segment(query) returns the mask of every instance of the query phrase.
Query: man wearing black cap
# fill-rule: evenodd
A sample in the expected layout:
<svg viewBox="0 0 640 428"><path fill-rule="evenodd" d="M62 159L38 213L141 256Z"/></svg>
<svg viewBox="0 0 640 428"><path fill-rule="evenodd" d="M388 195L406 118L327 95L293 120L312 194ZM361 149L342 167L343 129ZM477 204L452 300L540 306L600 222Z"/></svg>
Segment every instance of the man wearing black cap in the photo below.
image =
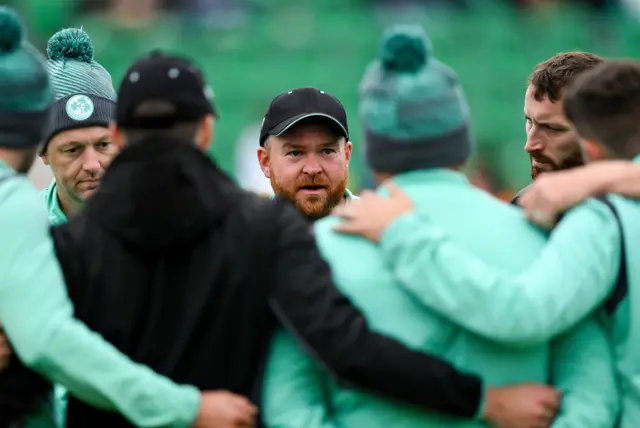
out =
<svg viewBox="0 0 640 428"><path fill-rule="evenodd" d="M264 117L260 134L260 146L258 150L258 159L263 173L270 181L274 192L290 201L303 215L312 220L321 218L329 214L334 207L354 197L347 188L348 170L352 152L352 144L349 140L347 117L344 107L336 97L314 88L299 88L279 95L272 101Z"/></svg>
<svg viewBox="0 0 640 428"><path fill-rule="evenodd" d="M286 201L265 199L238 188L202 150L210 140L214 112L208 88L199 70L186 60L157 53L139 60L127 71L119 91L113 142L125 148L107 170L101 185L78 216L53 230L56 248L78 317L133 359L178 382L190 383L204 390L224 389L260 402L262 373L272 334L282 324L335 376L367 389L425 408L472 418L483 396L481 382L434 358L413 351L370 330L360 312L333 286L330 270L320 256L306 220ZM130 425L118 416L90 408L75 399L69 401L67 428L91 426L95 419L112 428ZM218 426L250 426L253 410L247 408L245 414Z"/></svg>

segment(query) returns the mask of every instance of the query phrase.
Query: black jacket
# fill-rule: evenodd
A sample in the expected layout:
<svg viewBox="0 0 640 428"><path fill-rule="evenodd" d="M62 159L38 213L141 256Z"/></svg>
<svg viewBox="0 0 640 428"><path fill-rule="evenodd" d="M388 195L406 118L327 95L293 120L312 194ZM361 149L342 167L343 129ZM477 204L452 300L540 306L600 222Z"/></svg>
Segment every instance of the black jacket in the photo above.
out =
<svg viewBox="0 0 640 428"><path fill-rule="evenodd" d="M50 383L39 375L24 366L16 356L12 355L8 367L0 372L0 428L7 428L15 426L22 426L22 424L27 418L40 412L47 401L51 397L52 387Z"/></svg>
<svg viewBox="0 0 640 428"><path fill-rule="evenodd" d="M482 385L476 377L461 374L445 362L410 350L401 344L371 332L359 311L334 287L328 265L321 259L307 222L287 201L263 199L240 189L195 146L176 141L146 141L127 148L113 161L99 189L79 216L53 230L56 248L78 317L131 358L180 383L192 384L204 390L225 389L248 396L259 404L262 372L273 332L280 324L291 330L311 354L341 380L421 407L468 417L478 410ZM98 419L111 428L129 426L124 419L88 407L70 398L67 427L86 427Z"/></svg>

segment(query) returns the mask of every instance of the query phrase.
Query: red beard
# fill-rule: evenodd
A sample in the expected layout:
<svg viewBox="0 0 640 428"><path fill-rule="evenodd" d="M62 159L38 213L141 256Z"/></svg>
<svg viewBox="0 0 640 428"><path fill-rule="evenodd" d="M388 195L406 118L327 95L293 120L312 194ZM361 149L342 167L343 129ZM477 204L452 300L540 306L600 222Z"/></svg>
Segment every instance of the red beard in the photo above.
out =
<svg viewBox="0 0 640 428"><path fill-rule="evenodd" d="M347 177L336 183L331 183L324 179L305 176L305 178L285 186L278 183L272 171L270 180L273 189L276 194L285 198L291 202L304 216L312 220L316 220L329 215L334 208L341 203L344 198L347 182ZM298 191L306 186L316 188L323 188L326 190L318 194L314 194L306 195Z"/></svg>

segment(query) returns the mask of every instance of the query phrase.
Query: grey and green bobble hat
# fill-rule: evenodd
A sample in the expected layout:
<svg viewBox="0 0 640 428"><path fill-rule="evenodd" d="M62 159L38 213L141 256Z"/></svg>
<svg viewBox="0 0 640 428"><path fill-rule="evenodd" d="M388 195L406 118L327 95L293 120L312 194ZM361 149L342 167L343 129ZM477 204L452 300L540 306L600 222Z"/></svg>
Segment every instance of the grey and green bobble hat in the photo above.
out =
<svg viewBox="0 0 640 428"><path fill-rule="evenodd" d="M0 5L0 146L13 149L23 149L37 146L41 142L42 134L47 118L47 111L52 99L52 92L50 82L44 64L44 57L30 44L25 39L25 31L16 12L9 8Z"/></svg>
<svg viewBox="0 0 640 428"><path fill-rule="evenodd" d="M454 72L445 65L433 58L431 44L422 27L418 25L398 25L390 28L384 33L379 50L379 58L368 67L360 85L360 99L359 114L365 133L364 149L367 162L373 170L392 173L399 173L413 170L454 166L464 163L471 153L472 143L469 120L469 108L463 91Z"/></svg>
<svg viewBox="0 0 640 428"><path fill-rule="evenodd" d="M62 30L52 36L48 42L47 50L48 58L46 66L50 76L53 88L55 100L46 132L42 153L46 152L46 146L51 139L60 132L73 129L97 126L108 127L115 114L116 95L110 74L98 63L94 59L94 47L87 33L81 29L72 28Z"/></svg>

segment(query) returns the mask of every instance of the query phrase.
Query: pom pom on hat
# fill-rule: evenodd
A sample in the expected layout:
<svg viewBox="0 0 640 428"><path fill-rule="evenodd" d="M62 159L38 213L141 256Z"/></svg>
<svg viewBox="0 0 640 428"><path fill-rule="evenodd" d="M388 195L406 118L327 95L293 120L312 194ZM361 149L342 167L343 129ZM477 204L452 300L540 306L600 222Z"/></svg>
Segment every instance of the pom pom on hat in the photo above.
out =
<svg viewBox="0 0 640 428"><path fill-rule="evenodd" d="M87 63L91 63L94 58L94 47L88 34L82 29L71 28L62 30L52 36L48 42L47 53L50 61L71 60Z"/></svg>
<svg viewBox="0 0 640 428"><path fill-rule="evenodd" d="M431 55L431 48L429 39L421 26L417 25L398 25L391 28L385 32L382 41L379 55L382 66L385 70L397 72L415 72L427 65Z"/></svg>
<svg viewBox="0 0 640 428"><path fill-rule="evenodd" d="M360 85L359 115L365 134L363 147L368 165L374 170L390 173L400 173L423 169L452 167L464 163L471 153L472 141L470 130L469 111L465 95L453 71L433 56L429 40L421 26L414 25L392 26L382 37L378 58L367 68Z"/></svg>
<svg viewBox="0 0 640 428"><path fill-rule="evenodd" d="M3 87L10 88L19 88L19 90L0 90L0 147L12 149L22 149L35 147L40 143L44 127L48 117L47 112L52 100L52 90L42 55L25 39L26 31L18 14L14 9L0 5L0 81Z"/></svg>
<svg viewBox="0 0 640 428"><path fill-rule="evenodd" d="M21 46L24 35L24 31L21 23L17 15L12 9L2 6L0 9L0 53L9 53L14 51Z"/></svg>
<svg viewBox="0 0 640 428"><path fill-rule="evenodd" d="M54 98L58 100L66 96L76 94L86 94L95 95L115 101L116 95L110 74L94 59L94 47L88 34L81 28L70 28L59 31L49 39L47 50L49 58L46 65L50 76L54 91Z"/></svg>

